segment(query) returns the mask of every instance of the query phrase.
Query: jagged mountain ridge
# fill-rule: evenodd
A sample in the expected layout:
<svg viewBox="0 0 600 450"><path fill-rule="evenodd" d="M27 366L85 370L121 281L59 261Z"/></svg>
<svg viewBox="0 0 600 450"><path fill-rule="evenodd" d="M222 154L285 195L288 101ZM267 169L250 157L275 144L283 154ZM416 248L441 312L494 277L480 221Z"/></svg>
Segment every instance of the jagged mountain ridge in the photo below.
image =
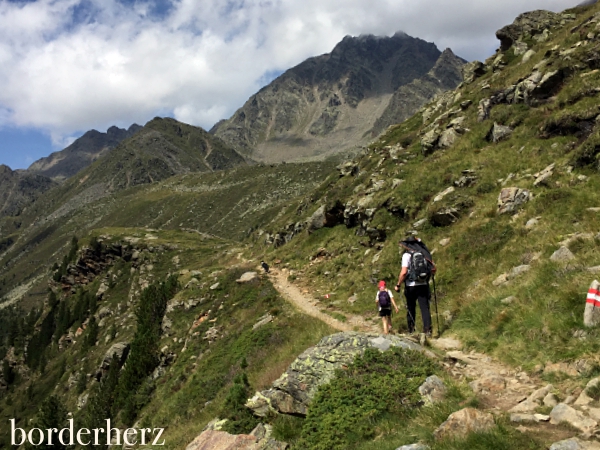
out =
<svg viewBox="0 0 600 450"><path fill-rule="evenodd" d="M60 216L114 192L136 186L153 183L175 175L196 172L210 172L228 169L248 164L247 160L218 138L200 128L182 123L170 118L154 118L131 137L126 139L101 158L66 181L47 195L42 203L35 205L35 213L44 215Z"/></svg>
<svg viewBox="0 0 600 450"><path fill-rule="evenodd" d="M460 71L455 70L456 60L444 72L440 67L450 59L447 54L438 62L441 53L434 44L400 33L390 37L362 36L357 38L346 36L330 53L309 59L286 72L249 99L230 119L217 123L211 131L242 153L266 162L288 160L332 154L367 143L376 120L386 113L379 126L392 124L388 121L396 115L397 104L388 105L392 96L399 88L423 77L438 63L438 74L443 76L442 86L456 87ZM414 97L419 99L434 91L430 90ZM404 115L416 111L405 107ZM418 103L418 107L431 96Z"/></svg>
<svg viewBox="0 0 600 450"><path fill-rule="evenodd" d="M63 180L72 176L106 154L126 138L130 137L142 128L140 125L134 124L127 129L122 129L115 126L108 128L107 132L103 133L96 130L89 130L84 135L77 139L70 145L61 151L55 152L48 156L40 159L31 164L27 170L33 173L37 173L51 178L57 181Z"/></svg>

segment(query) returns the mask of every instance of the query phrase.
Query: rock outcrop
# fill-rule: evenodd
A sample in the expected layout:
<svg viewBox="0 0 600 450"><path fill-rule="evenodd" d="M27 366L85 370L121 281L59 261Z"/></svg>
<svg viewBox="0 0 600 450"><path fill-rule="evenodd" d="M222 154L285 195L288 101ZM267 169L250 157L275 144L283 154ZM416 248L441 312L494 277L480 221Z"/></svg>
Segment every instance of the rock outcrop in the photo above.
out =
<svg viewBox="0 0 600 450"><path fill-rule="evenodd" d="M212 421L210 425L186 447L186 450L287 450L288 444L283 442L277 441L271 437L272 433L272 426L260 424L249 434L233 435L210 426L216 421Z"/></svg>
<svg viewBox="0 0 600 450"><path fill-rule="evenodd" d="M570 18L563 15L543 10L537 10L520 14L511 25L507 25L496 32L496 37L501 41L501 51L506 51L519 41L528 37L539 37L553 27L561 23L561 21Z"/></svg>
<svg viewBox="0 0 600 450"><path fill-rule="evenodd" d="M457 438L464 437L473 432L483 432L491 430L495 425L494 419L492 414L483 412L473 408L465 408L450 415L447 420L440 425L434 432L434 436L436 440L448 438Z"/></svg>
<svg viewBox="0 0 600 450"><path fill-rule="evenodd" d="M374 348L385 351L392 347L398 347L412 350L423 351L427 350L413 342L396 336L388 336L384 337L353 332L344 332L335 334L324 338L314 347L309 348L296 359L279 379L274 382L272 388L257 393L245 404L258 416L263 417L272 412L295 415L305 416L311 401L317 391L318 387L329 382L334 376L335 370L351 363L368 348Z"/></svg>

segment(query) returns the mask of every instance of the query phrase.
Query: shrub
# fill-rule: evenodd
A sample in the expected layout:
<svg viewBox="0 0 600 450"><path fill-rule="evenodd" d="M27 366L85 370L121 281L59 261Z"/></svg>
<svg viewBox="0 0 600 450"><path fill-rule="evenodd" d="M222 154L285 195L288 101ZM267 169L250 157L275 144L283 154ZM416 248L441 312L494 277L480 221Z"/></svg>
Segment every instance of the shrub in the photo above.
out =
<svg viewBox="0 0 600 450"><path fill-rule="evenodd" d="M343 450L353 448L356 444L375 438L377 422L388 416L410 418L421 399L417 389L427 377L438 370L434 362L418 352L395 348L385 353L370 348L345 370L338 370L335 379L330 383L320 387L312 403L302 429L302 434L295 448L322 450Z"/></svg>

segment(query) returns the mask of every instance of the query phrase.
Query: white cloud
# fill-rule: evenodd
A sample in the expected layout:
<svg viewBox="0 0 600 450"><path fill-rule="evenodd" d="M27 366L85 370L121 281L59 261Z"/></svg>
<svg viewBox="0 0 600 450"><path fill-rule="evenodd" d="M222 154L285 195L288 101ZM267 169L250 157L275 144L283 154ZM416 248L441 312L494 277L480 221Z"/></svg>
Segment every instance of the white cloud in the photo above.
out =
<svg viewBox="0 0 600 450"><path fill-rule="evenodd" d="M171 114L182 121L209 128L218 120L228 116L259 88L264 76L284 70L311 56L328 52L346 35L372 34L390 35L399 30L435 43L442 49L448 46L467 59L488 57L496 45L495 30L511 22L518 13L538 8L561 10L573 5L571 0L530 0L525 5L519 0L492 1L470 0L343 0L229 0L176 0L163 18L152 14L153 4L138 0L129 8L114 0L41 0L31 3L16 3L0 0L0 113L0 124L39 128L47 131L57 146L64 145L74 133L93 128L104 129L113 124L126 126L134 122L143 123L158 114Z"/></svg>

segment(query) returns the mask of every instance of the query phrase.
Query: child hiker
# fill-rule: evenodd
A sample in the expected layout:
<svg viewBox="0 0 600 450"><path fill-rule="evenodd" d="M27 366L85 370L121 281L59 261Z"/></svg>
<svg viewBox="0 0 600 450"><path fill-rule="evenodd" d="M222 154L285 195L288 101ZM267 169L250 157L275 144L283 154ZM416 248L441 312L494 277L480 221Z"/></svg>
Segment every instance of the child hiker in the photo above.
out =
<svg viewBox="0 0 600 450"><path fill-rule="evenodd" d="M394 300L393 295L391 291L386 289L386 285L385 281L381 280L378 285L379 289L376 296L376 302L379 308L379 316L382 317L383 327L383 331L386 336L392 328L391 317L391 309L393 304L396 313L398 313L398 308Z"/></svg>

